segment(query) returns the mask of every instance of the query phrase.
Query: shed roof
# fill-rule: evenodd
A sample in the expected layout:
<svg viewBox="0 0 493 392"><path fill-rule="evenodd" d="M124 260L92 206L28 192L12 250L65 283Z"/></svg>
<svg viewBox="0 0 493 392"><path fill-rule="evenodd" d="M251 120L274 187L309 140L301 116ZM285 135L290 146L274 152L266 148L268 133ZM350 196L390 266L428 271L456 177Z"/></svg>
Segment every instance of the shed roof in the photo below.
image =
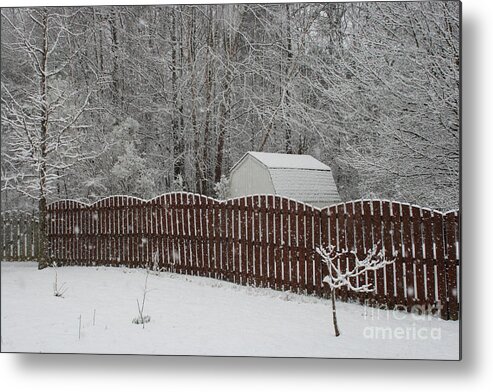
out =
<svg viewBox="0 0 493 392"><path fill-rule="evenodd" d="M341 201L330 167L326 165L309 155L302 155L258 152L247 152L232 169L232 171L249 155L259 161L268 170L276 194L291 198L308 203L325 202L334 202Z"/></svg>
<svg viewBox="0 0 493 392"><path fill-rule="evenodd" d="M253 156L267 167L270 168L288 168L295 169L318 170L330 170L330 168L310 155L285 154L277 153L253 152L251 151L247 153Z"/></svg>

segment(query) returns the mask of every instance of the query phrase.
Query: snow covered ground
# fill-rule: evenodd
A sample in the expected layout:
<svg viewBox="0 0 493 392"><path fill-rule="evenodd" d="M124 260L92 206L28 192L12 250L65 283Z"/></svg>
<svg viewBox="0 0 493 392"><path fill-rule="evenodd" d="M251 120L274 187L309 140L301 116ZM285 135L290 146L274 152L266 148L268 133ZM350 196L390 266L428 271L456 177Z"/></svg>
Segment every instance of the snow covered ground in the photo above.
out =
<svg viewBox="0 0 493 392"><path fill-rule="evenodd" d="M63 298L53 296L54 269L37 270L36 263L1 263L1 347L3 352L117 353L180 355L220 355L243 356L394 358L459 359L459 323L405 313L366 308L357 304L337 303L341 337L334 337L329 301L305 296L265 289L238 286L230 283L204 278L165 273L149 275L147 296L144 313L151 317L151 322L142 327L131 322L138 314L136 299L142 299L146 271L123 268L66 267L58 268L58 284L65 282L68 289ZM81 317L81 335L79 340L79 317Z"/></svg>

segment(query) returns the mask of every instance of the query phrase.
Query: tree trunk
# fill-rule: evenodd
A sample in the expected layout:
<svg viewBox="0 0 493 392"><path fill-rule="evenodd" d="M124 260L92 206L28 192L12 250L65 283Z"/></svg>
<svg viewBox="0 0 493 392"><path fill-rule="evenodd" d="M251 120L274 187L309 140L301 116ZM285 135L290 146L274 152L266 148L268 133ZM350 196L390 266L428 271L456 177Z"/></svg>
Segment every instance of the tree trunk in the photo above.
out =
<svg viewBox="0 0 493 392"><path fill-rule="evenodd" d="M200 173L201 169L200 158L200 143L201 133L199 128L197 125L197 87L196 76L197 74L195 65L196 57L196 39L195 11L192 7L191 13L191 17L189 20L190 25L188 27L189 34L188 41L188 69L190 77L191 103L190 101L191 111L191 128L194 139L193 140L193 148L195 172L194 187L196 193L201 193L201 177Z"/></svg>
<svg viewBox="0 0 493 392"><path fill-rule="evenodd" d="M209 167L208 147L210 132L210 123L212 99L212 75L211 56L209 51L211 51L214 44L213 21L212 23L213 16L212 11L212 7L209 7L209 13L207 46L206 57L206 68L205 75L206 79L205 83L206 95L206 109L204 130L203 149L201 164L201 169L200 173L201 177L201 190L202 194L209 195L208 183Z"/></svg>
<svg viewBox="0 0 493 392"><path fill-rule="evenodd" d="M112 89L114 103L119 107L123 109L120 105L122 104L122 93L121 88L120 69L119 46L117 29L116 22L117 16L114 11L108 16L108 21L110 26L111 38L111 49L113 61L112 79L113 91Z"/></svg>
<svg viewBox="0 0 493 392"><path fill-rule="evenodd" d="M286 110L285 117L285 151L288 155L293 153L292 142L292 133L290 119L290 91L288 86L286 86L285 106ZM291 26L291 16L289 6L289 4L285 4L286 11L287 17L287 32L286 30L287 46L286 50L287 52L287 59L285 67L285 75L286 79L283 83L287 83L289 76L289 70L291 66L292 60L292 49Z"/></svg>
<svg viewBox="0 0 493 392"><path fill-rule="evenodd" d="M42 21L43 27L43 37L42 60L40 65L41 71L40 76L40 95L42 103L41 107L40 142L40 152L39 183L39 200L38 204L39 212L39 248L37 257L38 259L38 269L42 269L48 266L47 222L46 197L47 164L46 166L47 155L46 151L47 147L49 112L47 77L48 45L48 14L45 8Z"/></svg>
<svg viewBox="0 0 493 392"><path fill-rule="evenodd" d="M45 197L41 197L38 202L39 216L38 214L39 224L38 228L39 232L39 241L37 258L38 260L38 269L42 269L48 267L49 263L48 250L48 240L46 232L47 232L47 205Z"/></svg>
<svg viewBox="0 0 493 392"><path fill-rule="evenodd" d="M225 113L226 111L224 103L221 103L220 110L220 120L219 127L220 127L219 131L217 147L216 160L215 172L214 181L216 183L220 182L221 177L222 173L222 167L224 150L225 132L226 132L225 127Z"/></svg>
<svg viewBox="0 0 493 392"><path fill-rule="evenodd" d="M182 175L182 168L180 163L181 157L181 146L179 130L180 125L179 118L180 106L178 100L178 88L177 84L178 80L178 44L176 19L175 10L172 10L171 42L172 41L171 65L172 99L173 108L172 113L172 137L173 151L172 155L173 165L173 175L172 182Z"/></svg>
<svg viewBox="0 0 493 392"><path fill-rule="evenodd" d="M335 297L335 290L333 289L331 289L331 295L332 309L333 323L335 335L337 338L340 334L339 330L338 328L336 310Z"/></svg>

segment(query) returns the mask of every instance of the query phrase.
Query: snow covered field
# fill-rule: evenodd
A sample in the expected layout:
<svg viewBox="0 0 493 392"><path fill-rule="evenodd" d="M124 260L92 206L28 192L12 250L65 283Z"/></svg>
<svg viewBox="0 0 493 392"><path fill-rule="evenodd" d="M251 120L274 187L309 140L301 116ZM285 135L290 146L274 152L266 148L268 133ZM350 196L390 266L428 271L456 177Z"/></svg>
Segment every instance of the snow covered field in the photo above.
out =
<svg viewBox="0 0 493 392"><path fill-rule="evenodd" d="M58 267L58 283L65 282L68 289L63 298L53 296L54 269L50 268L38 271L36 263L1 263L1 345L2 351L78 353L121 353L177 355L221 355L244 356L400 358L459 359L459 322L398 312L368 309L357 304L337 303L341 336L336 338L333 334L330 301L266 289L244 287L212 279L166 273L149 275L147 296L144 313L151 317L151 322L142 327L131 322L138 314L136 299L142 299L146 271L123 268ZM81 317L81 332L79 340L79 317Z"/></svg>

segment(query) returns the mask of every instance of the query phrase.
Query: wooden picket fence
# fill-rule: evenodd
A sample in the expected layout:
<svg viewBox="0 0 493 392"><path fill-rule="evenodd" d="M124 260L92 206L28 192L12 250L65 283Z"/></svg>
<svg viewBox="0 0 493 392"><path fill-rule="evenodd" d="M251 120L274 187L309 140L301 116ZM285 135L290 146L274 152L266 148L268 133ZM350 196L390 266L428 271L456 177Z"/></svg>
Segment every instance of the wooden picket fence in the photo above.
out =
<svg viewBox="0 0 493 392"><path fill-rule="evenodd" d="M2 260L9 261L28 261L36 259L38 247L38 222L36 217L29 213L16 211L14 212L3 212L0 216L1 231L0 236L0 249Z"/></svg>
<svg viewBox="0 0 493 392"><path fill-rule="evenodd" d="M89 205L69 200L55 202L48 206L49 219L48 234L51 258L61 264L78 265L107 265L137 267L152 266L179 273L216 278L244 285L251 285L321 296L328 295L322 280L327 271L315 250L317 246L335 246L338 251L353 250L360 259L365 257L372 248L380 247L386 258L396 258L395 263L387 265L384 269L366 274L356 284L373 283L375 291L368 294L357 294L346 289L337 289L338 299L364 302L374 306L436 312L443 318L456 320L459 316L459 212L444 213L397 202L370 200L348 202L320 209L282 197L270 195L251 196L224 201L218 201L204 196L187 193L170 193L148 201L126 196L113 196ZM339 259L343 271L354 263L354 254Z"/></svg>

